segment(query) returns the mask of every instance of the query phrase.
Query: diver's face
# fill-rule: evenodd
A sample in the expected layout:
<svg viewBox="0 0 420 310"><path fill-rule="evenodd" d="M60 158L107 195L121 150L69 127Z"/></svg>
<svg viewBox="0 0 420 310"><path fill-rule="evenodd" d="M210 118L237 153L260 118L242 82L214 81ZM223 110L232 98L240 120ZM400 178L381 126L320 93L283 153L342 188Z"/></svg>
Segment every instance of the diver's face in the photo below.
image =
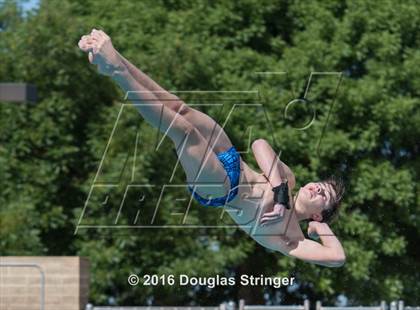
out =
<svg viewBox="0 0 420 310"><path fill-rule="evenodd" d="M314 220L321 221L322 219L321 212L325 209L329 207L332 201L334 193L333 187L329 184L319 182L311 182L300 188L299 192L297 197L296 204L297 211L308 216L310 218Z"/></svg>

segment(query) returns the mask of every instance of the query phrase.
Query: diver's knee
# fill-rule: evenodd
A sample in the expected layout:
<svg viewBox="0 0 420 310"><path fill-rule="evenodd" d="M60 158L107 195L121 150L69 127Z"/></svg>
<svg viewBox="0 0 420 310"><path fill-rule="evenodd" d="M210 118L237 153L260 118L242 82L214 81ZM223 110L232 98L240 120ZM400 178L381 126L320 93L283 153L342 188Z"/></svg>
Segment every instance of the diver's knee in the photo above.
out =
<svg viewBox="0 0 420 310"><path fill-rule="evenodd" d="M194 125L187 121L183 122L182 123L180 126L180 130L184 133L183 134L190 136L191 135L197 134L197 130Z"/></svg>
<svg viewBox="0 0 420 310"><path fill-rule="evenodd" d="M175 124L176 130L174 130L174 132L177 137L176 141L177 140L181 141L179 140L184 140L188 137L189 140L194 139L198 137L199 133L195 126L190 123L191 122L186 121L178 122L178 124Z"/></svg>
<svg viewBox="0 0 420 310"><path fill-rule="evenodd" d="M179 108L178 111L178 113L182 115L183 116L184 116L190 113L191 112L191 108L185 103L182 103Z"/></svg>

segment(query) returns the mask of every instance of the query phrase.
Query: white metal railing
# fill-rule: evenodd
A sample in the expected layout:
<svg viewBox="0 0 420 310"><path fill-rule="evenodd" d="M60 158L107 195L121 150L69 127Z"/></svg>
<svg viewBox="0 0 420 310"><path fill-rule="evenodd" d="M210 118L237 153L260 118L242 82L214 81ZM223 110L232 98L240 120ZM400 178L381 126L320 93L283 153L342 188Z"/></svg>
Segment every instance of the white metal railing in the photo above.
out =
<svg viewBox="0 0 420 310"><path fill-rule="evenodd" d="M309 300L305 300L303 305L278 305L274 306L256 305L245 305L245 302L242 298L239 302L239 310L309 310L310 305Z"/></svg>
<svg viewBox="0 0 420 310"><path fill-rule="evenodd" d="M105 306L94 306L90 304L88 304L85 309L86 310L220 310L220 308L218 307L160 307L152 306L146 307L148 306L132 307L127 307Z"/></svg>
<svg viewBox="0 0 420 310"><path fill-rule="evenodd" d="M392 301L390 304L390 310L420 310L420 306L406 306L404 305L404 301L400 300L401 301Z"/></svg>
<svg viewBox="0 0 420 310"><path fill-rule="evenodd" d="M257 305L245 305L245 302L242 298L237 305L233 302L223 303L218 306L210 307L169 307L171 306L163 307L150 306L148 307L121 307L111 306L97 307L90 304L87 305L85 310L310 310L310 304L309 300L305 300L303 305L277 305L273 306ZM404 306L404 301L395 301L391 302L388 309L386 302L382 301L379 306L345 306L341 307L337 306L333 307L327 306L322 306L321 301L316 301L316 310L420 310L420 306Z"/></svg>
<svg viewBox="0 0 420 310"><path fill-rule="evenodd" d="M0 263L0 267L17 268L33 268L37 269L40 273L40 308L41 310L45 310L45 274L41 266L37 264L33 263Z"/></svg>
<svg viewBox="0 0 420 310"><path fill-rule="evenodd" d="M316 310L387 310L386 302L385 301L381 301L380 305L376 306L354 306L346 307L348 306L342 307L326 307L322 306L321 302L317 300L316 305Z"/></svg>

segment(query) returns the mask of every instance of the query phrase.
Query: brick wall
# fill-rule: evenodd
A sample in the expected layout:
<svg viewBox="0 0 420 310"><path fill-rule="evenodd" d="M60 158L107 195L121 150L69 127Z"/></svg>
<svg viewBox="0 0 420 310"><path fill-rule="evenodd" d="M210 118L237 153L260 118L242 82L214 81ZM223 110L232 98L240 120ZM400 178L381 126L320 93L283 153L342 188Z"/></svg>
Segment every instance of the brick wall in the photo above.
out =
<svg viewBox="0 0 420 310"><path fill-rule="evenodd" d="M53 257L11 256L0 256L0 310L25 310L40 309L41 297L41 269L45 277L45 310L80 310L84 308L88 300L89 278L89 263L86 258L76 257ZM28 266L24 267L9 267L3 266L10 264L35 264L39 265L40 269Z"/></svg>

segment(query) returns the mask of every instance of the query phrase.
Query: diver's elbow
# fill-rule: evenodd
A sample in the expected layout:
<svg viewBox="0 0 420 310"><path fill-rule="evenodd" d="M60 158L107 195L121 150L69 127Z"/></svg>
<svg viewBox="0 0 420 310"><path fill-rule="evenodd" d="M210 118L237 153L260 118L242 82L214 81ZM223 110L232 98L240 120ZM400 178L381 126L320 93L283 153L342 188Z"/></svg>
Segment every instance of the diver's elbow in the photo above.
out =
<svg viewBox="0 0 420 310"><path fill-rule="evenodd" d="M344 253L341 255L337 256L334 260L330 262L330 267L342 267L344 265L346 261L346 257Z"/></svg>
<svg viewBox="0 0 420 310"><path fill-rule="evenodd" d="M255 150L260 148L265 145L267 145L267 142L263 139L261 138L254 140L251 146L252 149Z"/></svg>
<svg viewBox="0 0 420 310"><path fill-rule="evenodd" d="M337 261L332 264L331 267L336 267L334 268L342 267L345 263L346 261L344 260L340 260L342 261Z"/></svg>

